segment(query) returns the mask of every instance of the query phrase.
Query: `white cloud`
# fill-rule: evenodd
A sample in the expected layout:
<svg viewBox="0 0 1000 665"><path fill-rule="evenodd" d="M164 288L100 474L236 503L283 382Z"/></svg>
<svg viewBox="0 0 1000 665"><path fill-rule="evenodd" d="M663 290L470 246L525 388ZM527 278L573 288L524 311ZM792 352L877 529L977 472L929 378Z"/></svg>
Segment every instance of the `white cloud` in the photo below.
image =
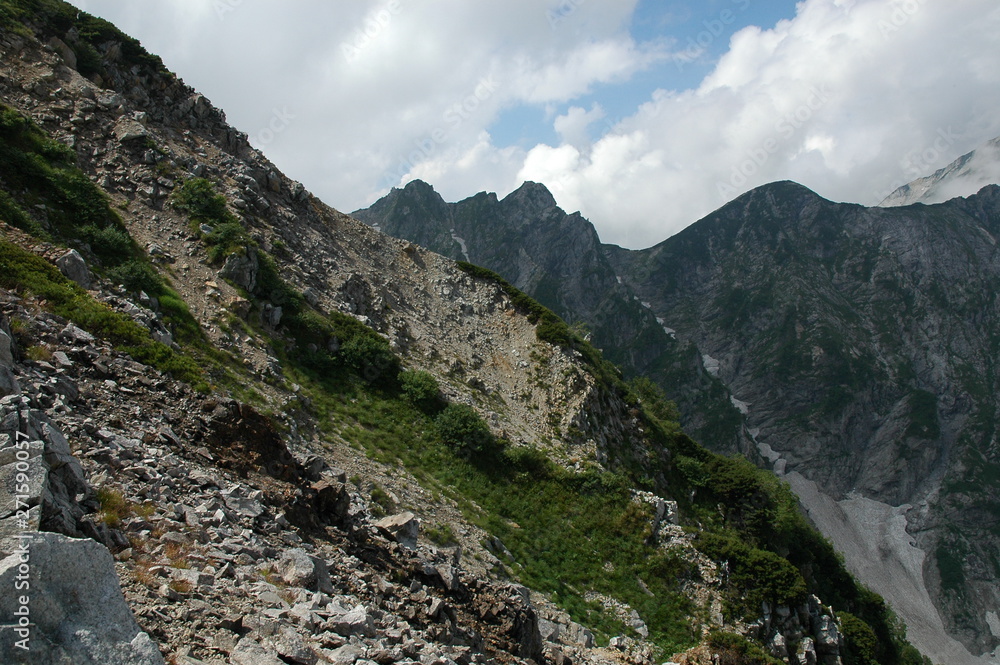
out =
<svg viewBox="0 0 1000 665"><path fill-rule="evenodd" d="M557 168L567 168L554 188L563 207L581 210L593 220L605 240L636 247L658 242L750 188L777 179L794 179L833 199L875 204L889 188L915 177L909 171L938 146L935 164L921 164L926 174L1000 132L1000 71L995 67L996 37L1000 24L1000 10L992 0L970 0L960 3L866 0L847 5L830 0L808 0L799 5L797 17L767 30L748 28L733 35L728 53L697 90L681 92L659 91L637 114L620 122L615 130L569 160L567 149L538 146L527 155L521 177L536 180L556 177Z"/></svg>
<svg viewBox="0 0 1000 665"><path fill-rule="evenodd" d="M599 104L594 103L589 111L581 107L574 106L568 109L567 113L556 118L553 125L562 142L579 148L588 145L590 141L589 127L595 122L604 118L606 114Z"/></svg>
<svg viewBox="0 0 1000 665"><path fill-rule="evenodd" d="M79 0L78 6L111 19L163 57L166 64L224 109L233 124L258 140L277 112L293 118L262 147L278 166L336 207L351 211L413 177L426 178L450 201L487 189L503 195L527 178L548 184L564 209L580 210L594 222L605 240L635 247L656 243L753 186L777 179L792 178L831 198L873 204L893 186L933 171L1000 132L1000 74L996 58L1000 11L994 0L803 0L795 17L771 27L744 29L732 35L728 51L696 90L672 90L667 83L629 116L609 122L603 95L615 95L618 84L647 69L670 76L669 48L683 47L683 40L637 43L627 31L638 0L511 0L505 3L471 3L466 0L370 0L345 4L313 0L279 4L250 0L162 0L156 3L123 3L118 0ZM504 111L527 105L546 111L559 144L516 147L496 144L489 132Z"/></svg>

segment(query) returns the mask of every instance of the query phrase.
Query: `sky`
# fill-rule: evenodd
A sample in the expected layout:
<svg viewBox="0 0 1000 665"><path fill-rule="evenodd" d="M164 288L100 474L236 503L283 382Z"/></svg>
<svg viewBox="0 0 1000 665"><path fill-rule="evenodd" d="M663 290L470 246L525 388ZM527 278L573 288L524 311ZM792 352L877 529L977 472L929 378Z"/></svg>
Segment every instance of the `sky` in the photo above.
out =
<svg viewBox="0 0 1000 665"><path fill-rule="evenodd" d="M776 180L793 179L831 200L874 205L900 185L932 172L1000 134L1000 4L993 0L555 0L294 0L73 0L75 6L109 20L163 58L165 65L212 101L282 171L334 207L346 212L367 206L394 188L419 177L451 202L488 190L504 196L527 180L544 183L567 212L579 211L594 223L603 241L637 249L660 242L751 188Z"/></svg>

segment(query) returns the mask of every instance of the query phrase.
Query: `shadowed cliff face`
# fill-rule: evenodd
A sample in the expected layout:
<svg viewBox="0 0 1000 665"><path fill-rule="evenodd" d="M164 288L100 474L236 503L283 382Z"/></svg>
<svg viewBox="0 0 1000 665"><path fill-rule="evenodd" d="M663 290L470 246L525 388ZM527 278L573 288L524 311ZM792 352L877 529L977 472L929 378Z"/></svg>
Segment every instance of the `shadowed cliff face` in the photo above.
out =
<svg viewBox="0 0 1000 665"><path fill-rule="evenodd" d="M623 280L671 326L718 362L719 374L739 400L748 405L747 422L763 452L773 456L778 470L798 471L836 498L852 492L893 505L914 504L909 530L931 555L924 573L952 630L976 649L996 646L984 619L997 600L993 580L998 571L994 554L1000 515L998 450L995 437L1000 263L996 250L1000 188L990 187L967 200L889 210L834 204L793 183L779 183L753 191L669 240L642 252L608 251Z"/></svg>
<svg viewBox="0 0 1000 665"><path fill-rule="evenodd" d="M657 246L637 252L599 244L592 226L577 215L566 215L531 182L501 201L485 193L455 204L446 204L423 182L397 190L358 217L387 231L460 257L451 228L467 249L467 259L494 269L569 319L585 321L606 353L633 371L654 377L682 407L688 428L715 450L741 449L768 459L778 473L798 472L835 500L858 495L894 506L912 504L907 529L927 556L923 579L950 632L978 654L996 647L987 618L1000 602L995 581L1000 569L995 553L1000 537L1000 462L996 436L1000 259L996 247L1000 224L1000 187L989 186L975 196L938 205L885 209L833 203L794 183L780 182L754 190Z"/></svg>

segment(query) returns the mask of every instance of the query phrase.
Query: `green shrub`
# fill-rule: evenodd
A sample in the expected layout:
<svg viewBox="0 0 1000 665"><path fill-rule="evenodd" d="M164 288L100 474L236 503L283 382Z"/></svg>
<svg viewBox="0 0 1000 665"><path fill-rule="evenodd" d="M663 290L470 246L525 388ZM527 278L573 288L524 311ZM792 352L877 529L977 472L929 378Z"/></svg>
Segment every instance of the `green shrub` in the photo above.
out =
<svg viewBox="0 0 1000 665"><path fill-rule="evenodd" d="M107 271L107 275L113 281L123 285L129 291L135 293L142 291L151 296L157 296L165 291L165 286L160 276L152 266L144 260L131 259Z"/></svg>
<svg viewBox="0 0 1000 665"><path fill-rule="evenodd" d="M690 457L682 455L677 455L674 459L675 466L689 485L695 488L701 488L709 486L712 476L703 463Z"/></svg>
<svg viewBox="0 0 1000 665"><path fill-rule="evenodd" d="M435 410L441 399L440 389L437 380L427 372L419 370L405 370L400 373L399 378L402 393L404 397L423 411L428 412Z"/></svg>
<svg viewBox="0 0 1000 665"><path fill-rule="evenodd" d="M642 403L645 412L665 424L679 422L680 414L675 402L668 399L662 387L646 377L638 375L628 383L628 387L632 390Z"/></svg>
<svg viewBox="0 0 1000 665"><path fill-rule="evenodd" d="M695 540L696 547L712 559L727 564L734 599L745 613L757 612L762 601L778 606L795 604L806 596L807 586L800 572L786 559L772 552L754 547L734 534L702 531Z"/></svg>
<svg viewBox="0 0 1000 665"><path fill-rule="evenodd" d="M495 440L489 428L474 408L468 405L452 403L446 406L435 418L435 423L438 432L443 441L458 451L465 453L478 453L487 451L495 445Z"/></svg>
<svg viewBox="0 0 1000 665"><path fill-rule="evenodd" d="M872 628L865 622L851 613L841 612L837 614L841 624L841 630L845 637L847 647L844 656L844 665L880 665L877 659L878 651L878 640Z"/></svg>
<svg viewBox="0 0 1000 665"><path fill-rule="evenodd" d="M203 238L209 247L208 254L210 262L219 263L231 253L245 251L250 241L245 229L239 222L234 220L223 222L214 227L212 232Z"/></svg>
<svg viewBox="0 0 1000 665"><path fill-rule="evenodd" d="M368 330L369 334L355 336L345 342L340 349L341 356L346 365L353 369L357 374L367 382L373 384L385 384L393 381L398 377L400 369L399 360L392 352L387 341Z"/></svg>
<svg viewBox="0 0 1000 665"><path fill-rule="evenodd" d="M709 635L708 642L713 651L719 656L718 661L719 665L783 665L783 661L774 658L764 652L760 645L751 642L739 634L721 631L714 631Z"/></svg>
<svg viewBox="0 0 1000 665"><path fill-rule="evenodd" d="M226 200L224 196L216 192L214 185L207 179L195 177L187 180L175 190L171 198L171 202L174 208L187 214L195 224L205 223L210 225L223 224L234 220L232 215L228 210Z"/></svg>
<svg viewBox="0 0 1000 665"><path fill-rule="evenodd" d="M445 547L458 544L458 539L450 524L446 523L440 525L428 527L424 533L430 541L441 547Z"/></svg>

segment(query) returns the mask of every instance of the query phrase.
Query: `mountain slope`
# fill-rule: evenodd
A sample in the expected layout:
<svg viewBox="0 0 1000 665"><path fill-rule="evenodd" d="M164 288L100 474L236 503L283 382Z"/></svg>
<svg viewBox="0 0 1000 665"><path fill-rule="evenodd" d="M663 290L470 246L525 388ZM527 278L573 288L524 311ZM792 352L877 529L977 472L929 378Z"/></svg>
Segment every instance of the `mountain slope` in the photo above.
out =
<svg viewBox="0 0 1000 665"><path fill-rule="evenodd" d="M705 393L691 388L696 377L719 376L719 401L732 401L744 414L743 440L791 483L858 573L895 602L922 647L946 662L983 662L968 654L990 652L998 642L992 629L1000 562L994 557L998 516L995 377L998 270L996 249L998 202L997 187L941 206L882 209L832 203L793 183L774 183L751 192L657 246L637 252L604 245L604 262L582 254L576 267L562 269L563 303L588 296L585 282L570 276L598 272L624 302L638 303L675 334L651 342L647 357L676 345L696 350L692 371L678 374L652 364L633 363L629 369L654 377L685 410L693 399L705 412ZM503 273L506 263L490 249L502 237L506 254L546 255L538 245L546 231L531 229L532 242L524 242L523 219L546 219L524 213L518 221L490 213L469 224L463 238L470 255ZM413 206L405 224L389 202L405 207L409 188L395 191L358 217L413 239L436 223ZM603 344L609 354L624 353L636 336L609 332ZM701 441L718 450L731 449L730 434L700 429ZM593 325L592 312L569 310L564 315ZM551 216L549 233L559 237L571 232ZM542 299L552 296L524 281L522 286ZM882 566L871 566L869 557L882 551ZM741 423L718 417L734 433ZM436 207L442 216L462 203ZM555 266L563 255L536 263ZM561 237L563 246L583 242ZM965 643L949 642L946 631Z"/></svg>
<svg viewBox="0 0 1000 665"><path fill-rule="evenodd" d="M950 164L928 176L919 178L898 188L878 204L885 207L910 205L914 203L934 204L943 202L956 197L972 195L989 184L1000 184L1000 136L988 142L983 146L960 157Z"/></svg>
<svg viewBox="0 0 1000 665"><path fill-rule="evenodd" d="M682 410L684 428L700 440L712 441L714 449L756 455L747 437L743 435L738 411L731 405L726 389L703 369L699 350L678 340L671 329L621 281L606 257L594 227L577 213L567 214L559 208L545 186L529 182L500 201L494 194L481 193L457 203L446 203L428 184L415 180L402 189L396 189L369 208L351 214L390 235L407 239L457 260L467 260L495 271L566 320L584 324L592 342L630 375L650 376L666 388Z"/></svg>
<svg viewBox="0 0 1000 665"><path fill-rule="evenodd" d="M988 624L990 611L997 606L995 549L1000 508L996 428L997 289L1000 285L1000 258L996 253L1000 188L990 186L977 196L943 205L894 211L833 204L792 183L778 183L755 190L660 245L640 252L609 251L623 278L671 325L719 361L720 376L748 408L747 420L761 449L781 472L799 474L836 500L860 495L888 506L907 506L906 531L926 557L922 578L951 632L977 654L992 650L998 643ZM891 597L894 581L888 579L875 587Z"/></svg>

